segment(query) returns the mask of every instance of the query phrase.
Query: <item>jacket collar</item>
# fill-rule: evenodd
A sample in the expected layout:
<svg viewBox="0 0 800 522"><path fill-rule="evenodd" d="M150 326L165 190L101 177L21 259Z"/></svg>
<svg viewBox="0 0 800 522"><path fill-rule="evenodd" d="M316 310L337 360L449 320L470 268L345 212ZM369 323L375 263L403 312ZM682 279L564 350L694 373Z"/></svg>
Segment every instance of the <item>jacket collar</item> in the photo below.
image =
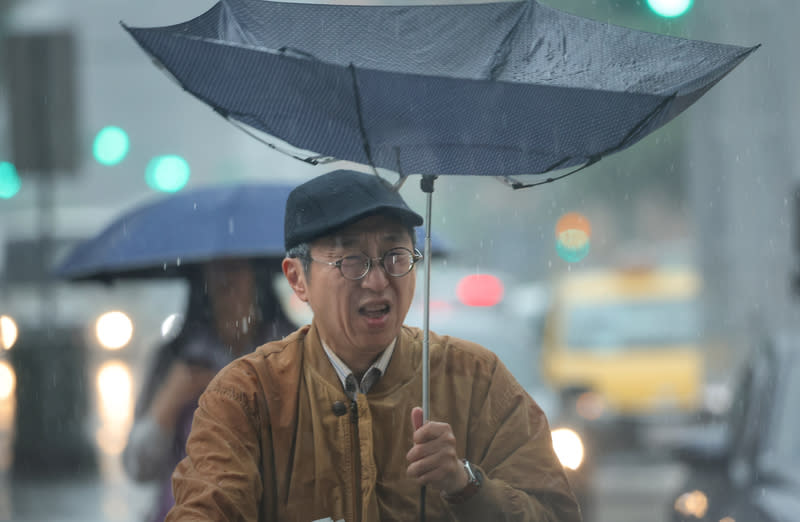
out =
<svg viewBox="0 0 800 522"><path fill-rule="evenodd" d="M419 330L403 326L397 339L391 359L383 375L372 388L369 393L370 396L388 394L416 378L421 358L421 336ZM315 323L313 319L304 339L304 358L306 366L320 379L340 393L344 393L341 382L322 345Z"/></svg>

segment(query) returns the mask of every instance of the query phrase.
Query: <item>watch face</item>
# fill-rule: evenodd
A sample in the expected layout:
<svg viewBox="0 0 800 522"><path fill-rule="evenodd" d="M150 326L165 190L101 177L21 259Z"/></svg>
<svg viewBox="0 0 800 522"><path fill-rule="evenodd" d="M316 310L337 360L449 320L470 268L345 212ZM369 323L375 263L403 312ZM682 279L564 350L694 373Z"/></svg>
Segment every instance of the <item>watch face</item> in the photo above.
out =
<svg viewBox="0 0 800 522"><path fill-rule="evenodd" d="M473 470L471 465L468 461L464 460L464 466L467 472L468 476L468 480L467 489L471 489L473 488L477 489L481 484L479 472L477 470Z"/></svg>

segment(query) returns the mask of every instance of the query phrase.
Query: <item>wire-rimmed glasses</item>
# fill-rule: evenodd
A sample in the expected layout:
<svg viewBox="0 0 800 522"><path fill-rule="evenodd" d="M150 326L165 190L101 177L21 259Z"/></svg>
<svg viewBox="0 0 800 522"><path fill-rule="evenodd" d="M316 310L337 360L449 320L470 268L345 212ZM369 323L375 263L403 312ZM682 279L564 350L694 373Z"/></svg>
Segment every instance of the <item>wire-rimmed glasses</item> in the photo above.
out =
<svg viewBox="0 0 800 522"><path fill-rule="evenodd" d="M395 247L385 252L381 257L371 258L365 254L350 255L333 262L320 260L310 257L312 261L337 267L343 277L349 280L359 280L365 277L376 262L383 267L387 275L394 277L402 277L410 273L416 263L424 257L417 249L412 250L402 247Z"/></svg>

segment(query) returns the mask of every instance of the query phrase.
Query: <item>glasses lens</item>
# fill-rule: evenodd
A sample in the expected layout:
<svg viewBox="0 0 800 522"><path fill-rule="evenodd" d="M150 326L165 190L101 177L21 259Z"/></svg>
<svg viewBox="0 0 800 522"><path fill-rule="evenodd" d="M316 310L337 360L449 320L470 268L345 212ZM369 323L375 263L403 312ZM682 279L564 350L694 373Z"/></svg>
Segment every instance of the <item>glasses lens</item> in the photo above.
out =
<svg viewBox="0 0 800 522"><path fill-rule="evenodd" d="M370 261L366 255L355 255L344 257L341 261L341 272L344 277L350 279L359 279L363 277L368 270Z"/></svg>
<svg viewBox="0 0 800 522"><path fill-rule="evenodd" d="M404 248L396 248L387 252L383 258L383 264L386 271L389 275L396 276L401 276L407 274L411 269L413 265L413 256L411 252Z"/></svg>

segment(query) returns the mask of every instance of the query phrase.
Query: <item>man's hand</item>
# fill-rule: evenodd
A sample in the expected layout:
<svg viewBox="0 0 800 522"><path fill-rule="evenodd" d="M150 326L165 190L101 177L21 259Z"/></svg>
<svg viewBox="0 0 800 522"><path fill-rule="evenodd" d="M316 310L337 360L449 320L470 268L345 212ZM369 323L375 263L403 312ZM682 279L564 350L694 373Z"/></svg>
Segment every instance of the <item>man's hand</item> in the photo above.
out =
<svg viewBox="0 0 800 522"><path fill-rule="evenodd" d="M422 485L428 485L447 494L454 494L463 490L468 482L468 477L463 465L456 452L456 441L451 426L442 422L430 422L423 424L423 410L416 406L411 413L412 423L414 427L413 441L414 445L406 455L410 465L407 469L407 475L414 478Z"/></svg>

